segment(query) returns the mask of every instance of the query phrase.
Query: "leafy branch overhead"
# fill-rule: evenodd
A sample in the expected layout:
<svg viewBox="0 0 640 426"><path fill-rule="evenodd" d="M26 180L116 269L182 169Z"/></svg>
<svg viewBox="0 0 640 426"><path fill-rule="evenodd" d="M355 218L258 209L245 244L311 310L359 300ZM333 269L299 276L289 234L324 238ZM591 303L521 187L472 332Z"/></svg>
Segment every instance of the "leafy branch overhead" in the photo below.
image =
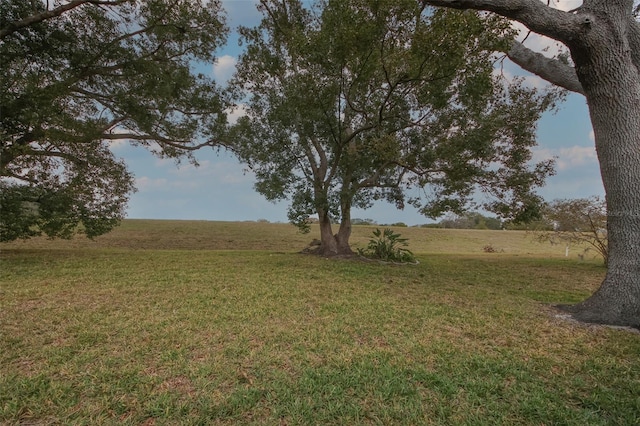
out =
<svg viewBox="0 0 640 426"><path fill-rule="evenodd" d="M5 0L0 5L0 177L4 180L3 191L16 191L14 195L30 193L52 194L62 192L72 199L68 217L74 217L73 210L84 209L95 217L102 216L109 223L122 216L128 195L133 190L133 178L109 148L116 140L146 147L160 157L190 157L193 150L218 143L217 138L224 128L226 103L222 92L209 77L191 72L195 62L213 63L213 52L224 42L227 31L219 1L151 0L142 2L133 0L46 2L38 0ZM110 203L109 212L94 210L90 203ZM22 190L25 185L38 190Z"/></svg>
<svg viewBox="0 0 640 426"><path fill-rule="evenodd" d="M580 34L586 34L599 19L603 12L626 21L628 42L631 46L629 51L637 68L640 64L640 25L637 21L640 9L640 3L636 2L632 12L630 1L619 1L605 2L598 0L590 0L582 1L582 5L572 10L566 11L550 7L544 2L533 0L422 0L423 8L427 5L463 9L484 10L494 12L499 15L522 23L532 31L566 44L583 44L582 49L589 49ZM501 51L507 54L511 60L524 69L562 88L585 95L585 90L574 66L558 58L549 58L528 48L523 44L514 40L511 45ZM621 8L627 9L629 14L619 15ZM612 11L605 11L609 6Z"/></svg>

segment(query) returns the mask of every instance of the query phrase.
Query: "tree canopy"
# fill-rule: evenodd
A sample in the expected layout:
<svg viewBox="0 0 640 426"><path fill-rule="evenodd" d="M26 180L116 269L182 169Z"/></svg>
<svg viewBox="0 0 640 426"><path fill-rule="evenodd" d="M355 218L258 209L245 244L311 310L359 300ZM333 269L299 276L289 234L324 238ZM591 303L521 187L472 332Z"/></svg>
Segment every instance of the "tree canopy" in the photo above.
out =
<svg viewBox="0 0 640 426"><path fill-rule="evenodd" d="M233 133L234 149L257 175L256 189L269 200L290 199L289 219L304 229L311 214L317 214L321 228L322 254L349 253L350 213L351 207L367 208L376 200L387 200L401 208L408 202L420 208L423 213L434 218L446 211L460 212L474 203L477 192L488 194L483 206L503 215L524 217L534 211L539 200L532 191L552 170L550 162L531 165L530 148L535 145L535 124L541 113L553 104L554 95L526 88L517 82L509 85L494 72L495 52L512 40L512 31L504 20L484 17L474 12L463 13L441 10L427 15L414 0L383 2L368 0L316 1L310 9L297 0L262 0L259 7L264 17L259 27L240 29L247 50L240 58L234 82L238 102L244 102L247 115L240 120ZM330 222L340 221L340 229L334 237Z"/></svg>
<svg viewBox="0 0 640 426"><path fill-rule="evenodd" d="M44 2L40 0L3 0L0 4L0 160L0 241L46 233L50 236L70 236L69 230L80 224L89 237L109 231L123 216L128 196L133 189L133 176L109 148L114 141L124 141L146 147L158 156L179 158L202 146L211 145L225 123L225 103L223 94L211 79L193 70L195 62L214 62L213 52L225 41L227 30L219 1L161 0L80 0Z"/></svg>

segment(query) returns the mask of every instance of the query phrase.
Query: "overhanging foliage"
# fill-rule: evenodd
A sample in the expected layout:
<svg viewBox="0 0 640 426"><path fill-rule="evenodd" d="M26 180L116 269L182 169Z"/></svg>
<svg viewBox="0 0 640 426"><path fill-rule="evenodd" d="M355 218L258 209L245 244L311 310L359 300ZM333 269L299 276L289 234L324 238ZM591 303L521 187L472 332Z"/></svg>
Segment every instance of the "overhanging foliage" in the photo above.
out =
<svg viewBox="0 0 640 426"><path fill-rule="evenodd" d="M46 198L66 198L56 220L57 228L39 228L51 236L67 236L65 229L79 217L89 235L106 232L122 217L127 198L133 187L133 178L109 148L112 141L121 140L144 146L161 157L181 157L202 146L214 144L216 136L225 124L223 94L208 77L191 72L196 61L214 62L213 51L222 43L227 32L219 1L155 0L72 1L6 0L0 4L0 156L0 179L3 183L3 203L0 208L6 212L15 207L5 203L19 194L39 194L33 201L30 195L24 202L39 203ZM2 230L11 228L10 215L2 214ZM90 225L88 217L101 222L100 226ZM42 204L36 211L43 212L47 209ZM6 239L15 234L3 234L1 238ZM29 231L20 236L29 237Z"/></svg>

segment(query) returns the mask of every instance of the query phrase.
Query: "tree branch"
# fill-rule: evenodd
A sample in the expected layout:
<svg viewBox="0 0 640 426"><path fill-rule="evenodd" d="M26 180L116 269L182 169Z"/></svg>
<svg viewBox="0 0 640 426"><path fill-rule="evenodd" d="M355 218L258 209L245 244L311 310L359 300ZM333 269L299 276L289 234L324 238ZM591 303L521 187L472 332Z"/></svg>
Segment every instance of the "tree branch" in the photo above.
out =
<svg viewBox="0 0 640 426"><path fill-rule="evenodd" d="M12 171L2 169L2 176L4 177L11 178L25 182L27 182L33 184L38 184L39 182L37 179L26 176L20 175L17 174Z"/></svg>
<svg viewBox="0 0 640 426"><path fill-rule="evenodd" d="M574 68L556 59L549 58L539 53L533 51L523 45L522 43L515 41L507 53L508 57L515 63L525 70L537 75L547 81L558 86L573 92L579 93L584 95L584 89L579 81Z"/></svg>
<svg viewBox="0 0 640 426"><path fill-rule="evenodd" d="M208 141L193 145L188 145L192 142L187 140L183 141L176 141L157 135L129 133L107 133L100 136L100 139L107 140L121 140L123 139L139 141L152 141L157 142L160 144L186 151L195 151L206 146L215 146L219 143L215 141Z"/></svg>
<svg viewBox="0 0 640 426"><path fill-rule="evenodd" d="M536 33L564 42L576 37L578 33L593 22L594 18L591 14L577 11L565 12L551 7L538 0L422 0L423 4L460 9L471 9L489 11L510 19L520 22ZM534 74L555 85L576 93L584 94L584 90L577 76L574 68L556 59L548 58L525 47L522 43L514 41L507 55L511 60L522 68ZM640 27L637 35L640 40Z"/></svg>
<svg viewBox="0 0 640 426"><path fill-rule="evenodd" d="M562 42L566 42L576 37L578 33L593 22L594 17L589 14L571 13L555 9L538 0L422 0L422 4L459 9L470 9L488 11L521 23L534 32Z"/></svg>
<svg viewBox="0 0 640 426"><path fill-rule="evenodd" d="M66 12L84 4L104 5L109 6L116 6L131 0L73 0L68 3L62 5L54 9L41 12L27 17L19 21L11 23L4 28L0 29L0 40L21 29L61 15Z"/></svg>
<svg viewBox="0 0 640 426"><path fill-rule="evenodd" d="M30 149L27 155L33 156L48 157L61 158L73 163L78 163L76 164L87 162L82 160L81 160L76 156L72 154L65 152L60 151L42 150Z"/></svg>

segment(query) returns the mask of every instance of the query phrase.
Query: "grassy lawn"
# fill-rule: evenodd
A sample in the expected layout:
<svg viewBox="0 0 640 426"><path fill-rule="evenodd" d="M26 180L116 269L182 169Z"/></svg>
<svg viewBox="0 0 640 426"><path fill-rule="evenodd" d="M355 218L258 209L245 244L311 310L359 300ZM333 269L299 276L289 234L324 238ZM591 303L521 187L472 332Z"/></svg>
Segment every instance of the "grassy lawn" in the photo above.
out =
<svg viewBox="0 0 640 426"><path fill-rule="evenodd" d="M314 235L299 235L292 226L275 224L155 221L127 221L116 231L95 241L31 241L0 245L0 424L261 424L544 425L631 425L640 423L640 335L628 331L580 325L558 319L549 304L578 302L596 289L605 272L599 262L564 257L564 247L534 244L526 234L508 231L449 231L400 227L420 261L420 265L397 266L351 260L328 260L298 253ZM353 244L364 247L372 228L355 227ZM484 253L486 244L498 252Z"/></svg>

